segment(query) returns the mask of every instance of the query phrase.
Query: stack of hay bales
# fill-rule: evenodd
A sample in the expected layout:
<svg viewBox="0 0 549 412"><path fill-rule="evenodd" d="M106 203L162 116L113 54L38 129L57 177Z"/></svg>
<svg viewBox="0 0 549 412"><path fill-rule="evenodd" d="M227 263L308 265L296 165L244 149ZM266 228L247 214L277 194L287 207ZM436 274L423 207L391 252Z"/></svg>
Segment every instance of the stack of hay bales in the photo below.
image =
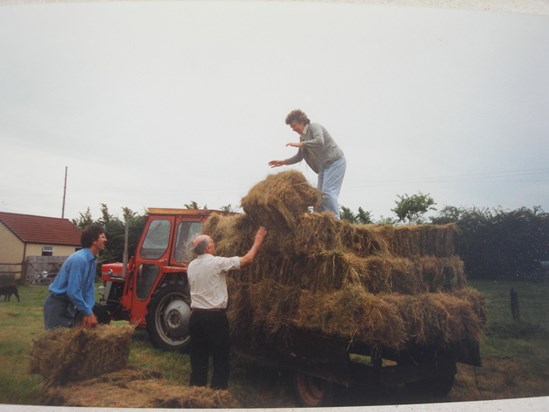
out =
<svg viewBox="0 0 549 412"><path fill-rule="evenodd" d="M44 332L33 340L30 359L31 372L39 374L45 378L44 385L40 400L43 405L87 407L181 408L233 408L240 407L236 399L225 390L219 391L208 388L200 388L177 385L161 379L160 373L127 366L132 337L135 328L131 326L114 327L105 325L101 325L95 328L58 328Z"/></svg>
<svg viewBox="0 0 549 412"><path fill-rule="evenodd" d="M485 305L481 295L467 286L463 262L454 252L454 238L457 231L454 225L412 225L408 226L356 225L334 219L330 214L309 212L309 207L319 205L321 193L309 185L304 176L294 170L270 176L252 188L241 201L245 214L230 216L213 215L206 223L204 231L216 241L218 254L224 256L244 255L251 246L255 232L260 224L267 228L268 234L258 256L252 265L229 275L230 301L228 314L236 345L259 347L267 339L283 345L290 327L399 350L409 345L455 345L465 340L478 341L482 335L486 321Z"/></svg>

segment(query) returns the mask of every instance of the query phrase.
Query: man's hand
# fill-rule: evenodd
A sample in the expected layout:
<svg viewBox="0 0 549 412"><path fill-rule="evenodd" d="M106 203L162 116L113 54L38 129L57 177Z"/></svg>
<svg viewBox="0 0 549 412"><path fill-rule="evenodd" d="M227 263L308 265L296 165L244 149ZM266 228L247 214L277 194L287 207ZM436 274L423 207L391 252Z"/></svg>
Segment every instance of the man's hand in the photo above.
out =
<svg viewBox="0 0 549 412"><path fill-rule="evenodd" d="M293 147L300 148L304 146L304 144L300 142L296 143L291 142L286 144L286 147Z"/></svg>
<svg viewBox="0 0 549 412"><path fill-rule="evenodd" d="M257 243L258 246L262 243L267 233L267 231L265 227L264 226L260 226L260 227L257 231L255 236L255 240L254 243Z"/></svg>
<svg viewBox="0 0 549 412"><path fill-rule="evenodd" d="M265 237L267 233L267 231L264 226L260 226L255 235L254 243L251 248L244 256L240 257L240 266L242 267L248 265L252 263Z"/></svg>
<svg viewBox="0 0 549 412"><path fill-rule="evenodd" d="M268 163L271 168L278 167L285 165L285 162L282 160L273 160Z"/></svg>
<svg viewBox="0 0 549 412"><path fill-rule="evenodd" d="M82 323L83 327L90 328L94 328L97 324L98 323L96 318L94 314L90 314L92 315L85 316L83 319Z"/></svg>

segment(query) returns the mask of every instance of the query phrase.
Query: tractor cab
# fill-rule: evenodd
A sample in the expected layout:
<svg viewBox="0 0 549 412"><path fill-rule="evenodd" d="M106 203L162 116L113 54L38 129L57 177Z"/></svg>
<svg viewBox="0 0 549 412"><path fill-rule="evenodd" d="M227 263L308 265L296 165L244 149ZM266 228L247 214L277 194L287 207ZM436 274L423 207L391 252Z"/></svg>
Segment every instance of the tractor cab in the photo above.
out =
<svg viewBox="0 0 549 412"><path fill-rule="evenodd" d="M129 260L125 268L123 263L103 264L101 278L104 283L99 292L99 300L94 309L99 321L104 323L114 320L124 319L137 326L146 327L153 343L160 348L170 350L183 350L189 345L190 297L187 276L187 267L193 256L191 249L191 241L202 232L204 222L213 213L226 213L210 210L149 208L147 220L134 254Z"/></svg>

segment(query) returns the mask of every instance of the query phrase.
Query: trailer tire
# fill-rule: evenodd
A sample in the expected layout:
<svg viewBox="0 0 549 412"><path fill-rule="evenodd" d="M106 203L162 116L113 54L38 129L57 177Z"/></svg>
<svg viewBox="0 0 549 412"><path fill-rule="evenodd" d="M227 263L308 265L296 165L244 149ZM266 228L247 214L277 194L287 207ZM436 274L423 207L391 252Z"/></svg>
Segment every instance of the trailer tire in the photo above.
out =
<svg viewBox="0 0 549 412"><path fill-rule="evenodd" d="M299 404L304 407L321 407L330 406L333 402L333 384L320 378L315 377L296 371L294 377L294 388Z"/></svg>
<svg viewBox="0 0 549 412"><path fill-rule="evenodd" d="M179 278L173 278L165 281L156 289L151 298L146 318L147 322L147 331L155 347L169 351L182 351L187 349L190 345L189 324L191 311L190 306L190 296L187 282Z"/></svg>

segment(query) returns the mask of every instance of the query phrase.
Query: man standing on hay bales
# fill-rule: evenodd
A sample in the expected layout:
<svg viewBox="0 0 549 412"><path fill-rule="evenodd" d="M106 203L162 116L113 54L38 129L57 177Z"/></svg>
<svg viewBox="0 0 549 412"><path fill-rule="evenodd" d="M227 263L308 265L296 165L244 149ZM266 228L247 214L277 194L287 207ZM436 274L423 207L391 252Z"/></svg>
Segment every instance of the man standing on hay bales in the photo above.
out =
<svg viewBox="0 0 549 412"><path fill-rule="evenodd" d="M49 287L50 293L44 303L44 320L46 329L52 329L58 327L66 327L71 328L81 321L83 327L94 327L98 323L93 312L93 307L95 302L94 285L94 280L96 272L96 257L105 247L106 237L103 227L96 225L85 227L81 235L81 243L82 249L69 256L62 266L55 279Z"/></svg>
<svg viewBox="0 0 549 412"><path fill-rule="evenodd" d="M193 250L198 256L189 264L187 273L190 289L192 311L189 326L191 341L191 367L190 386L207 386L207 380L209 356L213 356L213 373L210 386L215 389L227 389L229 377L229 359L230 347L229 326L225 311L228 300L228 294L225 275L230 270L237 270L248 264L252 263L267 233L265 227L260 227L257 232L251 249L242 257L237 256L229 258L215 256L215 243L209 235L200 235L193 240Z"/></svg>
<svg viewBox="0 0 549 412"><path fill-rule="evenodd" d="M285 160L273 160L268 163L272 167L294 164L304 159L311 169L318 174L318 181L317 188L323 193L323 197L320 211L330 211L334 213L336 218L339 219L340 213L338 199L346 169L346 160L343 153L325 128L319 124L310 122L306 114L300 110L294 110L287 115L285 122L299 135L301 140L297 143L288 143L286 146L299 148L297 154Z"/></svg>

